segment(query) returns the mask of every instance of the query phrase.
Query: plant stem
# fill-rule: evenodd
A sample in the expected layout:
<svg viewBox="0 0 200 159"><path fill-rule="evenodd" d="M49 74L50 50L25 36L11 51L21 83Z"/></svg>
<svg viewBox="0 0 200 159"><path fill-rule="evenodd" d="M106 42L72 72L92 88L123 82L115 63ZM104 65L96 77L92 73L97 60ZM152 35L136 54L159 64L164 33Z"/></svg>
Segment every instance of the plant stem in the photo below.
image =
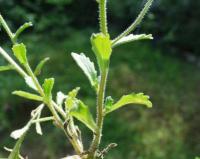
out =
<svg viewBox="0 0 200 159"><path fill-rule="evenodd" d="M134 31L135 28L140 24L143 19L145 15L148 11L150 7L152 4L153 0L148 0L144 7L134 22L122 33L112 41L113 46L117 41L126 36L131 32Z"/></svg>
<svg viewBox="0 0 200 159"><path fill-rule="evenodd" d="M22 68L14 61L2 47L0 47L0 53L13 67L23 78L28 77L28 76Z"/></svg>
<svg viewBox="0 0 200 159"><path fill-rule="evenodd" d="M14 35L11 31L6 22L0 13L0 22L8 35L10 38L13 44L14 43L15 43L14 39Z"/></svg>
<svg viewBox="0 0 200 159"><path fill-rule="evenodd" d="M95 158L95 156L96 150L97 150L101 140L102 132L104 117L103 109L104 109L105 90L106 86L106 82L108 73L108 69L104 69L106 70L101 73L101 77L100 82L99 89L97 97L97 117L96 121L97 125L97 129L95 133L94 132L94 137L91 145L89 150L90 154L89 155L91 159Z"/></svg>
<svg viewBox="0 0 200 159"><path fill-rule="evenodd" d="M99 17L100 23L99 21L100 25L100 31L104 34L106 35L108 33L107 22L107 15L106 8L107 0L100 0L99 3Z"/></svg>

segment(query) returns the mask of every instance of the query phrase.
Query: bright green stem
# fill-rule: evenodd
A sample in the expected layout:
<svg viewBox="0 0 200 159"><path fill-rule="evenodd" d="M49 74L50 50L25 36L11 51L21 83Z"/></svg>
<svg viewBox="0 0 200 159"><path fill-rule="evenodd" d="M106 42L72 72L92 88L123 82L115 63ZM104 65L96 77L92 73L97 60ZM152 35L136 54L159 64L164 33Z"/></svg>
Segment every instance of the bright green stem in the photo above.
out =
<svg viewBox="0 0 200 159"><path fill-rule="evenodd" d="M107 0L100 0L99 3L99 13L100 27L100 31L104 34L106 35L108 33L107 22L107 15L106 8Z"/></svg>
<svg viewBox="0 0 200 159"><path fill-rule="evenodd" d="M14 39L14 35L11 31L6 22L0 13L0 22L8 35L10 38L13 44L14 43L15 43Z"/></svg>
<svg viewBox="0 0 200 159"><path fill-rule="evenodd" d="M112 44L115 44L117 41L126 36L131 32L135 30L136 27L140 24L143 19L145 15L148 11L150 7L152 4L153 0L148 0L144 7L134 22L122 33L116 38L112 41Z"/></svg>
<svg viewBox="0 0 200 159"><path fill-rule="evenodd" d="M100 84L99 85L99 89L97 97L97 121L96 119L97 125L97 129L95 133L94 134L93 142L92 143L89 150L90 154L89 155L91 159L95 158L95 154L97 149L98 149L101 139L103 126L104 116L104 115L103 111L104 107L105 91L107 78L108 73L108 69L105 69L105 71L102 71L101 76Z"/></svg>

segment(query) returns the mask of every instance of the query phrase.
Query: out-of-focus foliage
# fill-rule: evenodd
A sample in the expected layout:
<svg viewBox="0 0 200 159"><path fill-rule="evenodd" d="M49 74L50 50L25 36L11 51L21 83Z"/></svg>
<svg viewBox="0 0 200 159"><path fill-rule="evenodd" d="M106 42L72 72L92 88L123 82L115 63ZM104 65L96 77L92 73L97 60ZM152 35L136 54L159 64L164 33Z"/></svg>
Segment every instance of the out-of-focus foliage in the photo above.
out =
<svg viewBox="0 0 200 159"><path fill-rule="evenodd" d="M7 20L12 21L13 27L17 27L25 21L31 21L35 24L34 29L37 31L41 32L47 29L49 34L60 36L65 32L69 32L71 28L80 28L95 27L96 23L97 15L96 11L97 7L95 0L33 0L35 1L25 0L20 1L16 0L0 0L0 9L2 14L6 16ZM198 36L200 32L199 28L200 24L199 18L200 12L199 8L200 6L200 1L190 0L155 0L154 4L151 10L151 12L146 19L145 24L140 26L148 32L153 33L157 40L157 43L161 44L174 53L178 51L182 54L186 54L191 53L199 55L199 49L200 41ZM109 7L108 11L110 23L115 29L122 30L130 24L139 12L146 0L141 1L139 0L118 0L110 0L108 3ZM139 29L135 32L139 32Z"/></svg>

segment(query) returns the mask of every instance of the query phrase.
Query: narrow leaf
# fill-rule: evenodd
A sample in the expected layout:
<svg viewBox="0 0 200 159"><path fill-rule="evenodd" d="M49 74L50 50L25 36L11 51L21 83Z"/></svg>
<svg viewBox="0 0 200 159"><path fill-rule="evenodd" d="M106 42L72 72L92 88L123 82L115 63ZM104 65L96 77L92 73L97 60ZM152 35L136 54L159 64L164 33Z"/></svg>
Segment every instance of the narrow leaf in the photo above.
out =
<svg viewBox="0 0 200 159"><path fill-rule="evenodd" d="M41 122L36 122L36 126L35 124L36 128L35 126L37 134L42 135L43 135L42 129L40 123ZM41 115L41 110L38 114L37 118L35 119L38 120L39 120Z"/></svg>
<svg viewBox="0 0 200 159"><path fill-rule="evenodd" d="M72 53L72 56L78 65L83 71L84 73L88 78L92 86L95 87L96 90L98 86L98 84L97 71L95 70L94 63L90 61L91 60L82 53L80 55L75 53Z"/></svg>
<svg viewBox="0 0 200 159"><path fill-rule="evenodd" d="M96 125L93 118L91 113L88 107L89 106L86 106L83 102L79 100L76 106L72 109L71 108L70 115L71 115L76 118L76 119L80 121L84 124L91 130L92 130L94 133L96 129Z"/></svg>
<svg viewBox="0 0 200 159"><path fill-rule="evenodd" d="M8 158L9 159L20 159L20 151L19 153L22 144L24 140L24 138L26 134L26 131L19 139L16 143L13 149Z"/></svg>
<svg viewBox="0 0 200 159"><path fill-rule="evenodd" d="M70 111L74 106L75 108L76 103L77 105L77 101L76 97L80 89L78 86L77 88L76 88L69 92L66 98L65 103L65 108L66 112Z"/></svg>
<svg viewBox="0 0 200 159"><path fill-rule="evenodd" d="M54 78L48 78L50 79L45 79L44 84L43 82L43 87L45 95L45 97L47 101L47 102L52 99L52 91L54 84Z"/></svg>
<svg viewBox="0 0 200 159"><path fill-rule="evenodd" d="M25 77L25 81L28 86L33 89L37 91L37 88L34 83L31 77L30 76L26 76L28 77Z"/></svg>
<svg viewBox="0 0 200 159"><path fill-rule="evenodd" d="M39 63L36 67L35 71L34 72L35 76L37 76L41 74L41 71L43 67L50 58L46 58L41 61Z"/></svg>
<svg viewBox="0 0 200 159"><path fill-rule="evenodd" d="M26 50L26 46L22 43L20 44L15 44L12 48L12 49L14 53L14 54L18 60L19 60L21 64L26 64L27 63Z"/></svg>
<svg viewBox="0 0 200 159"><path fill-rule="evenodd" d="M148 39L150 39L148 40L153 39L152 34L147 34L149 35L143 34L137 35L131 34L122 38L113 45L113 47L115 47L126 43L135 41Z"/></svg>
<svg viewBox="0 0 200 159"><path fill-rule="evenodd" d="M17 95L21 97L26 98L32 100L39 101L43 101L43 98L40 96L30 93L23 91L15 91L11 94Z"/></svg>
<svg viewBox="0 0 200 159"><path fill-rule="evenodd" d="M14 66L8 65L6 66L0 66L0 72L11 70L15 69L12 67Z"/></svg>
<svg viewBox="0 0 200 159"><path fill-rule="evenodd" d="M10 136L15 139L18 139L22 137L29 129L30 125L27 125L22 128L14 131L13 131Z"/></svg>
<svg viewBox="0 0 200 159"><path fill-rule="evenodd" d="M120 100L113 105L108 109L106 110L106 114L107 114L126 105L131 104L140 104L145 105L149 108L153 107L152 106L152 104L150 100L149 101L149 96L142 94L144 93L139 93L137 94L133 93L131 94L122 96Z"/></svg>

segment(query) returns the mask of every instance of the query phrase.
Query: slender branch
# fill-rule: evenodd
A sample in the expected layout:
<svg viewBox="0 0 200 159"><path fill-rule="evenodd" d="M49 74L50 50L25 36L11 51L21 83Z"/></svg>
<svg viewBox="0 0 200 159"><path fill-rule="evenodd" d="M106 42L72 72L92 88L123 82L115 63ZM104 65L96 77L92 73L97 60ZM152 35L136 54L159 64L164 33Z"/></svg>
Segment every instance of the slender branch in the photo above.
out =
<svg viewBox="0 0 200 159"><path fill-rule="evenodd" d="M100 30L102 33L106 35L108 33L107 22L107 14L106 10L107 0L99 0L99 16Z"/></svg>
<svg viewBox="0 0 200 159"><path fill-rule="evenodd" d="M14 36L14 35L8 26L6 22L0 13L0 22L8 35L10 38L13 44L14 42L15 44L14 38L13 40Z"/></svg>
<svg viewBox="0 0 200 159"><path fill-rule="evenodd" d="M112 41L112 44L115 44L117 41L126 36L131 32L135 30L136 27L140 24L143 19L145 15L148 11L150 7L152 4L153 0L148 0L144 7L134 22L122 33Z"/></svg>
<svg viewBox="0 0 200 159"><path fill-rule="evenodd" d="M50 117L46 117L38 119L33 120L32 123L34 123L41 122L39 123L44 122L50 121L55 119L54 118L53 116L52 116Z"/></svg>
<svg viewBox="0 0 200 159"><path fill-rule="evenodd" d="M97 126L97 131L95 132L93 140L89 150L91 158L93 158L95 155L96 150L97 150L100 143L101 138L102 134L103 123L104 117L103 108L104 110L104 105L105 93L106 83L108 72L108 70L106 70L101 73L101 78L100 82L99 89L97 97L97 120L96 118Z"/></svg>

